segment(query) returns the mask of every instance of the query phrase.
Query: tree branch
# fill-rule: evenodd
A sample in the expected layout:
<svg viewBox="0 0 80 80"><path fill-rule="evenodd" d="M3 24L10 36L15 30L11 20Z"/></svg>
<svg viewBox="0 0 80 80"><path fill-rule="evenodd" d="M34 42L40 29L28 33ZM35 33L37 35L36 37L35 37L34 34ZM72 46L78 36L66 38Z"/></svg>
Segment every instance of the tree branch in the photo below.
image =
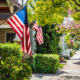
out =
<svg viewBox="0 0 80 80"><path fill-rule="evenodd" d="M60 5L62 3L66 2L66 0L62 1L54 5L53 3L53 7ZM52 2L53 2L53 1L52 0Z"/></svg>
<svg viewBox="0 0 80 80"><path fill-rule="evenodd" d="M78 7L80 6L80 4L78 4L76 0L73 0ZM80 9L76 8L75 9L75 10L80 12ZM71 5L73 4L69 1L71 0L67 0Z"/></svg>
<svg viewBox="0 0 80 80"><path fill-rule="evenodd" d="M73 0L77 6L80 6L80 4L76 2L78 1L74 0Z"/></svg>
<svg viewBox="0 0 80 80"><path fill-rule="evenodd" d="M80 9L75 8L76 11L80 12Z"/></svg>

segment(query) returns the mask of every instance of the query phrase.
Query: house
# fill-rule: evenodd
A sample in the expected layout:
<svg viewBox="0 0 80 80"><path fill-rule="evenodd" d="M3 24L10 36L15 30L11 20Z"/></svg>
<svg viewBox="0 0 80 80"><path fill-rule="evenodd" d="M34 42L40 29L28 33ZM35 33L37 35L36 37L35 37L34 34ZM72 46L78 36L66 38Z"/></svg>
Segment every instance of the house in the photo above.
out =
<svg viewBox="0 0 80 80"><path fill-rule="evenodd" d="M17 11L19 7L20 9L21 5L17 2L18 0L17 1L13 0L0 0L0 43L4 43L9 42L7 41L13 42L13 38L15 37L15 33L11 27L10 27L6 21L7 18L12 15L12 13L16 11L16 9Z"/></svg>
<svg viewBox="0 0 80 80"><path fill-rule="evenodd" d="M9 42L9 41L13 43L16 39L19 39L18 36L16 34L13 29L10 26L6 21L7 18L9 18L12 14L13 13L16 11L24 4L24 2L26 2L26 0L22 0L23 2L22 2L22 5L18 3L18 1L20 2L20 0L0 0L0 43L6 43L6 42ZM33 31L33 29L30 29L30 38L31 38L31 43L32 45L31 45L32 51L34 53L34 50L36 49L36 42L35 42L35 38L34 39L35 31ZM16 39L15 38L16 38Z"/></svg>

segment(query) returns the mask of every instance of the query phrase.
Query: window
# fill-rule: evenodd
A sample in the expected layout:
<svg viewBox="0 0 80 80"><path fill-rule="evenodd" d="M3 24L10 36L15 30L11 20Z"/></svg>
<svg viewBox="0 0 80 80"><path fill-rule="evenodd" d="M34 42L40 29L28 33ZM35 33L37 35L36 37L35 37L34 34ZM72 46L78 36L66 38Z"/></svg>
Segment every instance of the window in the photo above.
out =
<svg viewBox="0 0 80 80"><path fill-rule="evenodd" d="M14 41L13 40L15 37L15 33L6 33L6 42L10 42L13 43Z"/></svg>

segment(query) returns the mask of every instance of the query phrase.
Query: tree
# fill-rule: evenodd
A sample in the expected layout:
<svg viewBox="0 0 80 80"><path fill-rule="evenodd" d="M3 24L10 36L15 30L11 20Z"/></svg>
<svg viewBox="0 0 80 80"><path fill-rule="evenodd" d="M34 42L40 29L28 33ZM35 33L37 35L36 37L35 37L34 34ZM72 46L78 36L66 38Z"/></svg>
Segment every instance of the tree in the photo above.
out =
<svg viewBox="0 0 80 80"><path fill-rule="evenodd" d="M80 18L80 0L29 0L28 5L29 6L28 9L29 21L31 22L35 20L39 23L37 24L43 25L48 24L52 25L53 23L60 24L63 22L64 17L68 15L67 11L68 11L69 8L74 11L74 14L71 16L75 18L74 19L78 21Z"/></svg>
<svg viewBox="0 0 80 80"><path fill-rule="evenodd" d="M29 0L28 5L29 7L28 8L29 22L36 21L38 22L38 24L44 27L47 27L43 25L50 24L48 25L57 24L59 25L58 27L59 31L60 29L63 35L65 31L69 33L71 34L69 35L75 35L79 34L80 27L77 28L78 25L79 27L80 13L80 0ZM60 24L62 24L65 16L66 18L68 16L68 12L71 11L70 15L72 16L70 17L73 17L75 23L71 23L71 26L73 27L67 28L62 27L63 26ZM60 28L59 26L61 25L61 26ZM40 47L39 49L41 50ZM79 23L76 23L77 22Z"/></svg>

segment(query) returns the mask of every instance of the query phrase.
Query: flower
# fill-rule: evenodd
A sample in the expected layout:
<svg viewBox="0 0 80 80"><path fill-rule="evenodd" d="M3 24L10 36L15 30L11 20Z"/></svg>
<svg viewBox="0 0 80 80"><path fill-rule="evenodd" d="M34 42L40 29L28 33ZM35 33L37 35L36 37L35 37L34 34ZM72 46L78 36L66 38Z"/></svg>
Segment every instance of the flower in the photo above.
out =
<svg viewBox="0 0 80 80"><path fill-rule="evenodd" d="M70 40L68 41L73 42L75 40Z"/></svg>

